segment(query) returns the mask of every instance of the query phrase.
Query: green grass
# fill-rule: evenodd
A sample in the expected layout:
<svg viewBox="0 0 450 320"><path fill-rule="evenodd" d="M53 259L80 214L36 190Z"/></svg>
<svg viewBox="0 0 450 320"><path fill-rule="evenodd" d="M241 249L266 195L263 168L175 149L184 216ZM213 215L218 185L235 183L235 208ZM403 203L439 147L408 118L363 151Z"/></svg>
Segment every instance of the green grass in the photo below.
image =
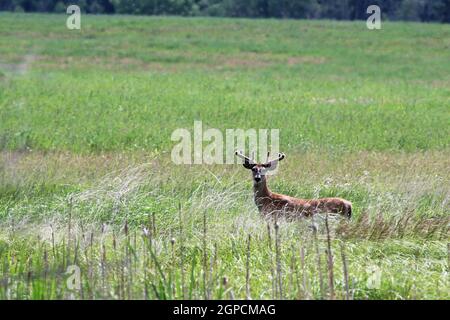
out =
<svg viewBox="0 0 450 320"><path fill-rule="evenodd" d="M450 177L450 29L449 25L385 22L381 31L368 31L362 22L303 21L109 16L82 16L82 31L70 31L65 28L66 15L0 14L0 299L92 299L255 298L320 299L334 298L375 299L449 299L448 244ZM354 202L354 217L349 223L330 217L328 230L321 215L315 218L316 234L309 219L296 222L279 221L279 230L260 217L253 203L249 174L239 165L177 166L170 162L171 132L178 128L192 128L195 120L201 120L206 128L279 128L281 148L288 156L268 185L275 191L305 198L339 196ZM69 290L65 272L70 264L81 267L82 290ZM370 280L375 269L381 272L380 284L373 287ZM330 246L333 263L325 251Z"/></svg>
<svg viewBox="0 0 450 320"><path fill-rule="evenodd" d="M360 150L422 150L447 148L449 144L450 54L450 28L446 25L385 23L382 31L368 31L361 22L288 21L266 21L215 19L143 18L90 16L84 17L81 31L65 30L64 15L47 15L41 20L38 15L20 15L2 14L0 22L2 33L0 54L1 60L19 63L27 54L35 57L27 76L11 79L3 84L0 96L0 147L4 149L27 148L45 150L66 150L78 152L130 150L171 150L170 133L178 127L191 128L194 120L201 119L205 125L217 128L280 128L282 146L285 150L314 147Z"/></svg>

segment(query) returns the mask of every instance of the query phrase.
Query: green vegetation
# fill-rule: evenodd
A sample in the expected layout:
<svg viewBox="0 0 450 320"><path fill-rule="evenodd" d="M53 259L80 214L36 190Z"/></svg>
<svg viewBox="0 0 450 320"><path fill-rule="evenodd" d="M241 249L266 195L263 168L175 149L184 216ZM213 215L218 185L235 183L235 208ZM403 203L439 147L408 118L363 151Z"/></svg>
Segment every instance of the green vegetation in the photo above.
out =
<svg viewBox="0 0 450 320"><path fill-rule="evenodd" d="M0 299L113 298L161 299L182 298L294 298L415 299L449 299L448 248L450 165L450 26L434 24L384 23L382 31L367 31L364 22L296 21L82 16L82 31L66 30L65 15L1 14L0 24ZM278 227L259 216L252 200L250 176L240 165L209 165L175 166L170 159L172 130L191 127L196 119L213 128L280 128L280 147L288 156L269 184L274 191L304 197L343 196L354 203L354 217L350 222L323 216L293 222L279 221ZM81 268L81 290L70 290L65 272L70 264Z"/></svg>

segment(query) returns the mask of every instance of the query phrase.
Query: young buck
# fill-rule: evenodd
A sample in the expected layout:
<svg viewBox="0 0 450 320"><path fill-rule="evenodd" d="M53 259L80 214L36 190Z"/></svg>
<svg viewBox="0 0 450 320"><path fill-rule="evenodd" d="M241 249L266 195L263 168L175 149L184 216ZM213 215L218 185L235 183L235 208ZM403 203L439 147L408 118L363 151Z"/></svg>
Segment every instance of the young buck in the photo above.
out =
<svg viewBox="0 0 450 320"><path fill-rule="evenodd" d="M308 217L316 213L338 213L350 219L352 212L352 203L342 198L301 199L296 198L285 195L275 193L270 191L267 185L267 172L273 170L277 167L278 162L285 158L285 154L279 153L277 158L262 164L256 162L239 151L236 151L236 155L244 160L243 166L252 171L255 204L263 215L268 217L275 216L284 216L288 218L295 218L304 216Z"/></svg>

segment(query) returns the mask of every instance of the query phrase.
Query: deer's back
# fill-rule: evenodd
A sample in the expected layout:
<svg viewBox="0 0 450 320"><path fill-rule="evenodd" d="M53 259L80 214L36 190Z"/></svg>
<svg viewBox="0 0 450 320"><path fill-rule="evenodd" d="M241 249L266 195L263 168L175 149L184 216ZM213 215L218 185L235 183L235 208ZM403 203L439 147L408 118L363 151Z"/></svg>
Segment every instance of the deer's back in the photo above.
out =
<svg viewBox="0 0 450 320"><path fill-rule="evenodd" d="M335 213L339 213L349 217L351 217L352 203L344 199L335 197L331 198L309 199L301 199L275 193L271 193L271 195L267 197L262 197L259 199L255 199L257 205L260 211L265 214L270 214L276 212L286 213L288 215L310 216L310 215L321 212Z"/></svg>

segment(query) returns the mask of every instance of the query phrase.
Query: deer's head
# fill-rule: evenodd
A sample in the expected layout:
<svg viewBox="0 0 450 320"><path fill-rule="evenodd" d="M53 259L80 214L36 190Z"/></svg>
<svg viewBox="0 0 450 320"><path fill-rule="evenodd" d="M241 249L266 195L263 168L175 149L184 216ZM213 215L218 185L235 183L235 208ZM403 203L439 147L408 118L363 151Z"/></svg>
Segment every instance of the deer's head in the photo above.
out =
<svg viewBox="0 0 450 320"><path fill-rule="evenodd" d="M277 158L269 161L269 160L265 163L257 163L253 159L246 156L240 151L236 151L235 154L244 160L243 164L244 168L251 170L254 183L257 184L264 182L269 171L276 169L279 161L283 160L286 156L282 153L279 153Z"/></svg>

